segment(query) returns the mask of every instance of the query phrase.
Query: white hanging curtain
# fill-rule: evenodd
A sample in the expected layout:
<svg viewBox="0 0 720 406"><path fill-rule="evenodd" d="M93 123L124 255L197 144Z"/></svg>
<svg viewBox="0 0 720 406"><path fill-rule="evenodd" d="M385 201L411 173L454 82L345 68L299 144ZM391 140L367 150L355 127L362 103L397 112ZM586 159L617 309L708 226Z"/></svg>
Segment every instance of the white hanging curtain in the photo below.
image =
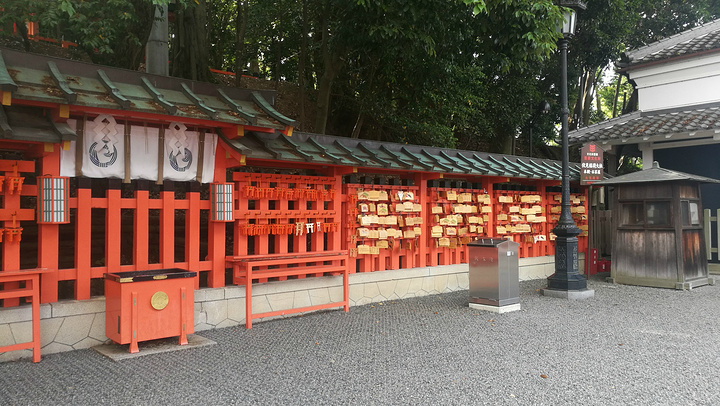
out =
<svg viewBox="0 0 720 406"><path fill-rule="evenodd" d="M193 131L188 131L185 125L181 123L174 122L169 125L165 132L165 144L163 174L163 178L167 180L182 181L190 181L195 180L197 172L197 166L199 146L198 145L199 137L197 132Z"/></svg>
<svg viewBox="0 0 720 406"><path fill-rule="evenodd" d="M95 178L124 178L125 149L122 125L118 125L112 116L100 115L94 121L87 121L83 139L82 175ZM186 126L180 123L172 123L165 131L163 170L163 179L178 181L196 181L199 155L199 132L188 131ZM158 181L159 128L145 125L141 126L132 125L130 132L130 178ZM205 133L204 140L201 183L210 183L214 181L215 160L218 138L217 134ZM76 141L71 141L68 149L62 149L60 159L60 176L76 177ZM76 133L79 122L71 118L67 123Z"/></svg>
<svg viewBox="0 0 720 406"><path fill-rule="evenodd" d="M122 127L118 125L113 117L109 115L102 114L98 116L92 121L86 122L86 127L84 132L83 141L82 175L93 178L124 178L125 166L125 156L124 139Z"/></svg>
<svg viewBox="0 0 720 406"><path fill-rule="evenodd" d="M158 158L159 128L144 126L132 126L130 134L130 157L131 179L142 179L146 180L157 181L158 177Z"/></svg>
<svg viewBox="0 0 720 406"><path fill-rule="evenodd" d="M71 141L68 149L61 149L60 154L60 176L69 177L76 177L76 141ZM72 130L77 133L77 121L73 119L69 119L67 123Z"/></svg>
<svg viewBox="0 0 720 406"><path fill-rule="evenodd" d="M201 183L210 183L214 182L215 158L216 150L217 148L218 136L215 134L206 133L205 136L204 146L202 178Z"/></svg>

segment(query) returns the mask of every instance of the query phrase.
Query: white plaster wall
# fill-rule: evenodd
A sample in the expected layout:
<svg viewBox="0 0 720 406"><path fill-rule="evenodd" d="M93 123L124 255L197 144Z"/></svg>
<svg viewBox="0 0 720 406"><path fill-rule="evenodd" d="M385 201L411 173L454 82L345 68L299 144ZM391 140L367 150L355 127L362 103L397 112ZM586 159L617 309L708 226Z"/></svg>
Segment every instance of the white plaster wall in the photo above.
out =
<svg viewBox="0 0 720 406"><path fill-rule="evenodd" d="M720 101L720 93L716 90L720 89L720 55L710 55L691 59L654 65L630 71L630 78L636 82L639 93L639 108L643 111L659 110Z"/></svg>

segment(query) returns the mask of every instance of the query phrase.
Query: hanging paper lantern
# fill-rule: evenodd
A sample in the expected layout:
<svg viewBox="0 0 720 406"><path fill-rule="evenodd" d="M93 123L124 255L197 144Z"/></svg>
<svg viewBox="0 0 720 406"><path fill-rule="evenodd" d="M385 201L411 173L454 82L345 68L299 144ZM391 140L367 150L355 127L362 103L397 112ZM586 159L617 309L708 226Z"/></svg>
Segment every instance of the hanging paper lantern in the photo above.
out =
<svg viewBox="0 0 720 406"><path fill-rule="evenodd" d="M210 185L211 189L211 221L222 222L229 222L234 220L233 215L233 183L213 183Z"/></svg>
<svg viewBox="0 0 720 406"><path fill-rule="evenodd" d="M37 218L37 222L43 224L54 224L69 223L69 209L68 205L69 187L69 178L65 177L41 176L36 179L38 179L38 202L37 206L38 210Z"/></svg>

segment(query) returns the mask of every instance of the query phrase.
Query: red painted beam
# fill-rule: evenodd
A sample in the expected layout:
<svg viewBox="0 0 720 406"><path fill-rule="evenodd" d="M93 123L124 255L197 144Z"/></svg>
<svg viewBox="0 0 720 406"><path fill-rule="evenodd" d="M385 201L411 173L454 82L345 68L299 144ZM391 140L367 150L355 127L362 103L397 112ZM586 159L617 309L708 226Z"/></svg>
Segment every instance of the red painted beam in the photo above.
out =
<svg viewBox="0 0 720 406"><path fill-rule="evenodd" d="M18 221L35 221L35 209L18 209L8 208L6 209L0 208L0 222L11 222L13 219L13 213L17 216L14 218ZM21 224L17 224L18 227L21 227Z"/></svg>
<svg viewBox="0 0 720 406"><path fill-rule="evenodd" d="M241 124L236 123L222 122L209 119L202 119L180 116L174 116L165 114L124 110L101 108L89 106L71 105L69 107L71 115L98 114L109 114L116 118L162 123L167 123L177 121L209 129L218 128L234 128ZM23 105L47 108L52 109L59 109L61 104L29 100L13 99L13 103L17 105ZM273 128L253 126L245 126L245 131L252 131L270 133L284 129L284 127Z"/></svg>

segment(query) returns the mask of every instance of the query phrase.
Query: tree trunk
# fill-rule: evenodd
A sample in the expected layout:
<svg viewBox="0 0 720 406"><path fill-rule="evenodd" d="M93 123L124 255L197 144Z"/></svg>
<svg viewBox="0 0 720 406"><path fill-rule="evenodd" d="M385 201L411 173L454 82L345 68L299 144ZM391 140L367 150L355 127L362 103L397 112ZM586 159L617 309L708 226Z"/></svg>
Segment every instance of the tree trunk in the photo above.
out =
<svg viewBox="0 0 720 406"><path fill-rule="evenodd" d="M275 55L274 72L270 73L275 80L275 87L277 91L282 76L281 67L282 67L283 51L283 40L284 34L283 30L284 26L284 22L283 18L284 14L281 10L278 15L277 33L273 40L273 47Z"/></svg>
<svg viewBox="0 0 720 406"><path fill-rule="evenodd" d="M307 39L308 35L307 8L307 0L301 0L301 36L300 51L298 63L298 73L299 99L299 111L298 130L305 130L305 111L306 89L305 81L307 53L308 49L308 43Z"/></svg>
<svg viewBox="0 0 720 406"><path fill-rule="evenodd" d="M374 81L379 64L378 58L372 58L371 65L371 69L369 75L367 79L367 84L366 88L367 92L364 96L361 94L359 104L358 111L358 116L351 135L351 138L359 138L360 132L361 132L365 117L366 102L374 91L373 89Z"/></svg>
<svg viewBox="0 0 720 406"><path fill-rule="evenodd" d="M247 62L245 58L245 45L244 43L246 34L249 8L249 0L237 0L236 5L237 14L236 23L236 37L235 60L235 86L241 86L242 71L243 72Z"/></svg>
<svg viewBox="0 0 720 406"><path fill-rule="evenodd" d="M505 154L513 154L514 142L514 131L506 128L494 128L493 135L489 147L491 152Z"/></svg>
<svg viewBox="0 0 720 406"><path fill-rule="evenodd" d="M324 67L324 70L318 84L318 94L315 125L315 132L321 134L325 134L330 108L330 104L332 84L338 73L341 66L341 60L335 54L334 56L330 42L329 17L330 6L329 2L325 2L321 24L322 41L321 42L321 55Z"/></svg>
<svg viewBox="0 0 720 406"><path fill-rule="evenodd" d="M27 27L24 21L19 21L14 24L17 28L17 30L20 35L23 45L23 47L26 52L30 52L30 42L28 38L28 32Z"/></svg>
<svg viewBox="0 0 720 406"><path fill-rule="evenodd" d="M622 114L626 114L637 110L638 98L638 92L635 88L631 95L629 100L624 105Z"/></svg>
<svg viewBox="0 0 720 406"><path fill-rule="evenodd" d="M569 118L569 130L573 130L579 127L578 123L581 119L582 115L582 109L584 97L585 83L586 77L584 71L580 76L580 83L578 87L578 94L576 102L574 107L571 111L571 114Z"/></svg>
<svg viewBox="0 0 720 406"><path fill-rule="evenodd" d="M615 92L613 100L612 117L614 119L617 115L617 106L619 95L620 90L623 78L623 76L618 74L618 78Z"/></svg>
<svg viewBox="0 0 720 406"><path fill-rule="evenodd" d="M358 116L351 135L351 138L357 139L358 138L363 124L365 115L364 115L362 111L358 112Z"/></svg>
<svg viewBox="0 0 720 406"><path fill-rule="evenodd" d="M209 55L206 31L206 0L197 0L196 4L177 12L175 35L172 50L172 59L173 63L171 72L172 76L201 81L211 81L211 77L208 64Z"/></svg>
<svg viewBox="0 0 720 406"><path fill-rule="evenodd" d="M584 92L584 100L583 107L582 120L580 124L583 126L587 126L589 122L591 108L594 97L593 98L593 93L595 85L593 78L589 71L587 74L586 84Z"/></svg>
<svg viewBox="0 0 720 406"><path fill-rule="evenodd" d="M325 134L326 130L327 121L329 114L332 84L337 74L337 70L332 61L326 61L325 70L319 82L318 89L318 96L316 112L315 128L315 132L319 134Z"/></svg>

